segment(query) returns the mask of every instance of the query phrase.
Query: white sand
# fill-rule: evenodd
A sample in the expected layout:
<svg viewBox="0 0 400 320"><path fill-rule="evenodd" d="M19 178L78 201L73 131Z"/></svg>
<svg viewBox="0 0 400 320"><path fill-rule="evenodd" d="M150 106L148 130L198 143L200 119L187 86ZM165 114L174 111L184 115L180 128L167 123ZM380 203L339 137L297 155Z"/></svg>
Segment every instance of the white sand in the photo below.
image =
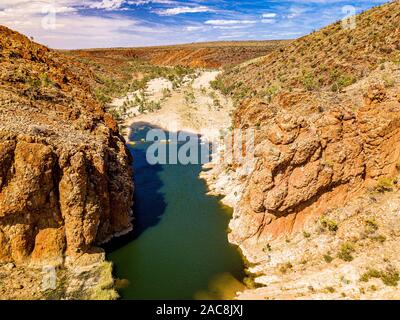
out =
<svg viewBox="0 0 400 320"><path fill-rule="evenodd" d="M201 71L198 76L192 83L192 85L188 84L180 88L173 90L172 85L169 81L161 78L150 81L146 91L149 95L149 99L161 99L160 94L165 87L171 89L171 96L161 102L161 110L153 113L140 114L126 120L125 125L130 127L140 123L146 123L163 128L168 131L183 131L201 134L209 141L216 139L220 136L222 130L230 127L230 113L233 109L232 102L210 87L210 81L214 81L220 71ZM192 104L187 104L185 100L185 92L192 90L197 100ZM219 101L220 106L214 106L214 100ZM130 136L128 131L127 136Z"/></svg>

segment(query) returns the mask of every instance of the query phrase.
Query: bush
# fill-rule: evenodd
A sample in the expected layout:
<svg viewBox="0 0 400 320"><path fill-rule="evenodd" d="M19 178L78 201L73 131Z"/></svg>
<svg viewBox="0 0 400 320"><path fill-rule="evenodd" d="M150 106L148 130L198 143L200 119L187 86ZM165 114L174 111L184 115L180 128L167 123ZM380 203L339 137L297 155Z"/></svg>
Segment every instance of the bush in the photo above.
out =
<svg viewBox="0 0 400 320"><path fill-rule="evenodd" d="M393 191L393 183L391 179L384 177L380 177L377 183L376 189L377 191L382 193L384 192L388 192Z"/></svg>
<svg viewBox="0 0 400 320"><path fill-rule="evenodd" d="M338 254L338 258L342 259L344 261L349 262L353 260L354 259L352 255L353 252L355 252L354 246L352 243L348 243L349 242L342 244L342 245Z"/></svg>
<svg viewBox="0 0 400 320"><path fill-rule="evenodd" d="M287 272L293 268L293 265L289 262L282 264L279 266L279 270L282 274L286 274Z"/></svg>
<svg viewBox="0 0 400 320"><path fill-rule="evenodd" d="M310 73L306 74L304 74L302 80L301 78L301 83L302 83L306 90L311 91L317 90L319 87L318 83L315 81L314 76Z"/></svg>
<svg viewBox="0 0 400 320"><path fill-rule="evenodd" d="M399 281L400 281L400 275L398 271L396 269L392 268L388 268L386 271L381 273L381 279L386 286L397 286Z"/></svg>
<svg viewBox="0 0 400 320"><path fill-rule="evenodd" d="M336 292L335 288L331 287L326 287L325 289L328 293L332 293L331 294Z"/></svg>
<svg viewBox="0 0 400 320"><path fill-rule="evenodd" d="M322 226L323 227L327 229L332 232L336 232L338 230L338 226L337 222L336 222L325 217L322 217L320 221Z"/></svg>
<svg viewBox="0 0 400 320"><path fill-rule="evenodd" d="M397 286L399 281L400 281L400 275L398 271L394 268L389 268L385 270L387 271L380 271L376 269L369 269L368 271L361 275L360 280L360 281L364 282L368 282L371 278L374 278L381 279L383 283L387 286L392 286L396 287Z"/></svg>
<svg viewBox="0 0 400 320"><path fill-rule="evenodd" d="M391 88L395 86L395 82L394 78L391 77L387 75L383 77L383 80L386 88Z"/></svg>
<svg viewBox="0 0 400 320"><path fill-rule="evenodd" d="M274 95L278 92L280 88L278 86L274 85L270 86L266 89L264 96L267 98L268 102L272 102L271 101Z"/></svg>
<svg viewBox="0 0 400 320"><path fill-rule="evenodd" d="M310 238L311 236L311 234L309 232L303 231L303 234L304 238Z"/></svg>
<svg viewBox="0 0 400 320"><path fill-rule="evenodd" d="M332 91L335 92L341 92L344 88L353 84L356 82L356 79L350 75L344 74L340 71L338 69L334 69L331 73L330 77L332 82L333 82L332 87Z"/></svg>
<svg viewBox="0 0 400 320"><path fill-rule="evenodd" d="M185 103L189 105L190 104L194 104L196 102L196 98L193 91L185 91L184 94Z"/></svg>
<svg viewBox="0 0 400 320"><path fill-rule="evenodd" d="M368 234L372 234L376 232L379 228L379 227L376 221L371 219L365 220L366 228L365 232Z"/></svg>

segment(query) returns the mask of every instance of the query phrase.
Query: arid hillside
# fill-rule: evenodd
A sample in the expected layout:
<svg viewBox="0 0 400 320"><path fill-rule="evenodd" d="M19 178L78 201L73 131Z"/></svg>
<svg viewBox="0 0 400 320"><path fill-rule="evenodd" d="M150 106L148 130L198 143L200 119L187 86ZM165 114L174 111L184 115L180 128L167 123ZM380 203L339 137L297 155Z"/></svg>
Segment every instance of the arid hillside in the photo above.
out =
<svg viewBox="0 0 400 320"><path fill-rule="evenodd" d="M264 57L255 59L226 71L212 86L235 98L237 107L233 121L233 129L255 129L255 159L246 163L233 162L227 166L217 167L205 175L215 192L227 195L227 201L235 207L235 213L230 225L230 240L239 245L249 262L251 274L255 279L255 285L264 288L246 293L241 297L274 298L361 298L394 297L399 279L400 257L393 248L400 248L399 223L393 223L400 209L397 199L397 178L400 167L400 3L396 1L370 10L356 17L357 27L351 30L344 29L339 22L298 40ZM388 275L393 281L376 282L371 290L366 289L369 278L384 278ZM343 282L348 272L352 282L341 293ZM358 280L371 269L376 271L373 277L364 276L365 283ZM391 209L383 214L371 202L380 204L381 210ZM370 225L374 230L364 231Z"/></svg>
<svg viewBox="0 0 400 320"><path fill-rule="evenodd" d="M14 288L16 281L8 283L14 271L18 273L17 280L33 285L33 280L26 280L20 268L46 265L61 266L78 264L89 265L102 262L105 254L95 246L115 235L131 228L131 211L133 188L130 165L131 159L115 122L109 114L105 113L103 106L93 97L89 84L94 75L85 70L84 66L31 41L26 37L0 26L0 266L8 266L5 270L0 267L2 298L30 298L35 289L20 285L20 291Z"/></svg>
<svg viewBox="0 0 400 320"><path fill-rule="evenodd" d="M341 21L326 27L305 37L298 39L263 57L249 61L241 65L232 68L222 76L220 86L227 93L231 93L238 98L255 96L268 100L280 92L290 92L299 90L311 92L338 92L367 76L386 61L396 62L400 61L400 40L398 23L400 14L398 10L400 5L398 1L365 12L357 17L355 30L343 28Z"/></svg>

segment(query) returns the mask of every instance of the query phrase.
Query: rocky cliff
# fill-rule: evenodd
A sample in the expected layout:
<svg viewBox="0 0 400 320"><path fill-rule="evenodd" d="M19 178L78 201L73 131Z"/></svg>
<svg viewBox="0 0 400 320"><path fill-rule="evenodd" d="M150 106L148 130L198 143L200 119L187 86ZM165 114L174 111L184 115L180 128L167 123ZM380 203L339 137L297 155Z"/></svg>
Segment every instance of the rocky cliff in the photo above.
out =
<svg viewBox="0 0 400 320"><path fill-rule="evenodd" d="M264 287L259 296L250 293L242 297L272 298L321 297L325 287L334 287L325 294L333 296L338 284L328 284L333 276L338 281L342 265L348 263L339 257L335 262L337 269L327 276L314 272L314 292L309 291L305 273L314 267L329 269L323 257L329 251L340 251L340 246L350 241L355 252L359 249L368 255L387 254L383 245L373 247L371 243L363 243L361 234L367 219L373 219L378 225L393 224L385 237L391 244L387 248L399 247L398 223L391 224L397 211L390 216L368 217L363 210L374 216L366 199L353 216L353 231L346 219L335 211L367 194L380 202L382 192L394 192L380 205L399 208L395 194L400 165L400 41L400 5L397 1L368 11L357 17L356 29L344 29L340 22L316 32L266 56L246 63L226 72L215 85L236 99L238 107L233 120L234 129L255 129L255 154L251 163L230 163L228 167L218 166L204 175L215 192L227 195L226 200L236 208L231 224L230 241L239 245L248 261L257 286ZM360 252L358 262L352 265L355 279L371 266ZM399 255L390 253L390 261L373 261L378 267L399 269ZM323 231L314 235L312 227L321 223L332 230L328 241ZM306 266L301 264L307 251L315 261ZM291 283L279 270L280 266L292 275ZM379 297L358 292L353 298ZM299 244L285 249L292 240ZM245 165L251 167L250 173L243 169ZM393 271L394 278L398 279L398 271ZM309 241L304 241L303 231ZM336 243L329 247L330 240Z"/></svg>
<svg viewBox="0 0 400 320"><path fill-rule="evenodd" d="M27 265L62 264L66 256L71 264L87 256L97 252L95 246L130 228L133 187L131 176L130 155L113 119L93 97L86 80L93 76L80 65L4 27L0 28L0 263L10 262L18 266Z"/></svg>

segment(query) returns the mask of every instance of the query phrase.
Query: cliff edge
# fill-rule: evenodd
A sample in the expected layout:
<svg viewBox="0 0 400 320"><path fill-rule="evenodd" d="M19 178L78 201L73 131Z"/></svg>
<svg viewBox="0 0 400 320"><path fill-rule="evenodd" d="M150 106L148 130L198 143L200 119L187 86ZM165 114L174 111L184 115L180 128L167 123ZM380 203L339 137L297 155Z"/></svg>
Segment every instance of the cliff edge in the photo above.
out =
<svg viewBox="0 0 400 320"><path fill-rule="evenodd" d="M0 27L0 263L10 263L16 267L71 264L86 265L103 260L105 255L95 246L131 228L131 213L133 189L130 155L113 119L95 99L87 82L93 76L80 65L57 53L5 27Z"/></svg>
<svg viewBox="0 0 400 320"><path fill-rule="evenodd" d="M359 278L370 269L391 271L392 278L398 280L399 255L391 249L400 247L399 222L393 223L400 209L397 199L397 184L400 167L400 28L400 3L396 1L367 11L356 17L356 28L345 28L340 21L319 31L302 38L264 57L255 59L226 71L214 85L236 100L237 109L233 118L233 128L255 130L255 154L251 162L218 166L204 175L214 192L225 194L227 202L234 206L235 212L230 225L230 241L239 245L248 261L250 274L254 279L254 287L263 287L254 294L251 290L240 297L272 298L356 298L399 297L395 294L398 281L392 281L393 290L378 286L374 292L360 289ZM382 240L380 244L365 235L365 227L373 224L375 236ZM341 292L341 276L346 277L350 271L353 283ZM339 255L342 249L353 257L346 262L346 255ZM391 210L376 214L389 206ZM381 205L379 212L376 203Z"/></svg>

